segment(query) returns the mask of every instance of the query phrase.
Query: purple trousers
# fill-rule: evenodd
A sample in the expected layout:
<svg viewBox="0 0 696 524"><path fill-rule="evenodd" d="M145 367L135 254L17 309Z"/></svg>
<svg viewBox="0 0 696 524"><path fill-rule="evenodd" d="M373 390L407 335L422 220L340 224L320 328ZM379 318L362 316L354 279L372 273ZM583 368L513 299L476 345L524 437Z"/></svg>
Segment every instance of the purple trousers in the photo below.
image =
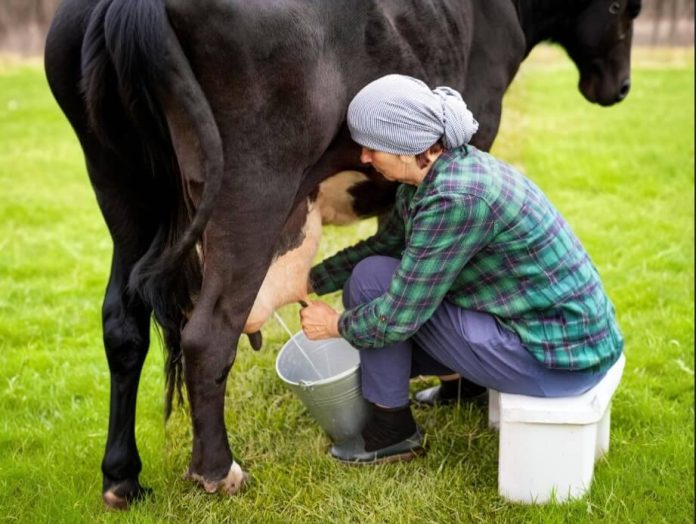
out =
<svg viewBox="0 0 696 524"><path fill-rule="evenodd" d="M360 350L362 386L364 399L385 407L401 407L409 402L409 379L419 375L445 375L455 373L476 384L502 392L544 397L554 397L579 395L597 384L605 373L548 369L538 362L522 344L517 334L501 325L493 315L464 309L445 301L436 310L433 315L410 339L385 347ZM343 304L346 309L371 301L386 292L399 262L396 258L371 256L357 264L343 289Z"/></svg>

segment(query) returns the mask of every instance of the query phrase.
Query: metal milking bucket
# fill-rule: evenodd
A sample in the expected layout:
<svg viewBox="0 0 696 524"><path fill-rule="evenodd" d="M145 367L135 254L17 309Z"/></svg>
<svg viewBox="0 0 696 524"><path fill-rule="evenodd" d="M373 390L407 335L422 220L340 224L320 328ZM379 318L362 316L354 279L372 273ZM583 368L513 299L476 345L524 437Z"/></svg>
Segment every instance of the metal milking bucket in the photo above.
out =
<svg viewBox="0 0 696 524"><path fill-rule="evenodd" d="M369 405L361 396L360 379L359 352L344 339L338 338L310 341L301 330L293 336L282 348L276 359L276 373L299 398L312 416L334 442L342 442L358 434L367 421L369 413Z"/></svg>

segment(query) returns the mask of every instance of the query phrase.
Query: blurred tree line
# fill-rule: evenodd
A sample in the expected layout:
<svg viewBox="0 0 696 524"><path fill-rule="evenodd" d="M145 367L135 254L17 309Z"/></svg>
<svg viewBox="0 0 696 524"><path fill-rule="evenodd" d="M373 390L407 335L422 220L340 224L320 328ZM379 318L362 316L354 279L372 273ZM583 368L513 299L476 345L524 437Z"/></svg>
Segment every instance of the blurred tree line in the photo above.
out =
<svg viewBox="0 0 696 524"><path fill-rule="evenodd" d="M60 0L0 0L0 49L29 54L40 52L43 46L43 42L51 20Z"/></svg>
<svg viewBox="0 0 696 524"><path fill-rule="evenodd" d="M694 11L694 0L644 0L643 4L645 8L645 19L652 19L652 30L651 43L654 45L660 43L663 36L666 36L666 43L677 44L679 35L679 25L680 21L687 21L691 26L693 31ZM668 27L666 35L664 32L663 25ZM691 44L693 42L693 32L692 32Z"/></svg>
<svg viewBox="0 0 696 524"><path fill-rule="evenodd" d="M28 23L34 23L46 27L60 0L2 0L0 3L0 30L6 31L16 25L20 25Z"/></svg>
<svg viewBox="0 0 696 524"><path fill-rule="evenodd" d="M40 52L52 16L60 0L0 0L0 49L28 54ZM676 44L693 43L694 0L643 0L643 12L639 19L643 30L636 33L640 44ZM685 42L683 34L686 29L688 42Z"/></svg>
<svg viewBox="0 0 696 524"><path fill-rule="evenodd" d="M0 34L6 34L12 30L34 24L46 29L55 10L60 0L0 0Z"/></svg>

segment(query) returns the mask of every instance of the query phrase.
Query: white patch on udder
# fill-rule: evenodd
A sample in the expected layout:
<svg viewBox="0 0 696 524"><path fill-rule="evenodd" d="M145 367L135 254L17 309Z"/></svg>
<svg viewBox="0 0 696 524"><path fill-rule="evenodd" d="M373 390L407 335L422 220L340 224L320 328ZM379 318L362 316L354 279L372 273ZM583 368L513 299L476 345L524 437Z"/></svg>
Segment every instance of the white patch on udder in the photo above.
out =
<svg viewBox="0 0 696 524"><path fill-rule="evenodd" d="M262 284L244 329L244 333L253 333L259 330L272 314L274 310L283 305L296 302L307 297L307 281L312 262L317 251L321 234L322 220L318 206L310 203L306 223L303 230L304 236L303 243L298 247L286 253L274 260Z"/></svg>
<svg viewBox="0 0 696 524"><path fill-rule="evenodd" d="M345 225L358 221L359 217L355 213L353 207L354 198L348 191L349 188L363 181L369 180L365 174L357 171L342 171L324 181L320 184L318 197L316 202L321 214L322 224L328 224Z"/></svg>

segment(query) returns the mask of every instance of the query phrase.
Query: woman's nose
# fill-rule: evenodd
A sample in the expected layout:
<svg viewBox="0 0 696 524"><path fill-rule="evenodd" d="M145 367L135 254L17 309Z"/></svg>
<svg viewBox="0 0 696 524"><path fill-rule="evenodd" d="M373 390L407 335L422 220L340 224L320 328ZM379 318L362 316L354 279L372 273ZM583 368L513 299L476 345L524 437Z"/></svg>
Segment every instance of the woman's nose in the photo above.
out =
<svg viewBox="0 0 696 524"><path fill-rule="evenodd" d="M371 162L371 157L370 152L366 148L362 148L360 158L361 162L367 164Z"/></svg>

